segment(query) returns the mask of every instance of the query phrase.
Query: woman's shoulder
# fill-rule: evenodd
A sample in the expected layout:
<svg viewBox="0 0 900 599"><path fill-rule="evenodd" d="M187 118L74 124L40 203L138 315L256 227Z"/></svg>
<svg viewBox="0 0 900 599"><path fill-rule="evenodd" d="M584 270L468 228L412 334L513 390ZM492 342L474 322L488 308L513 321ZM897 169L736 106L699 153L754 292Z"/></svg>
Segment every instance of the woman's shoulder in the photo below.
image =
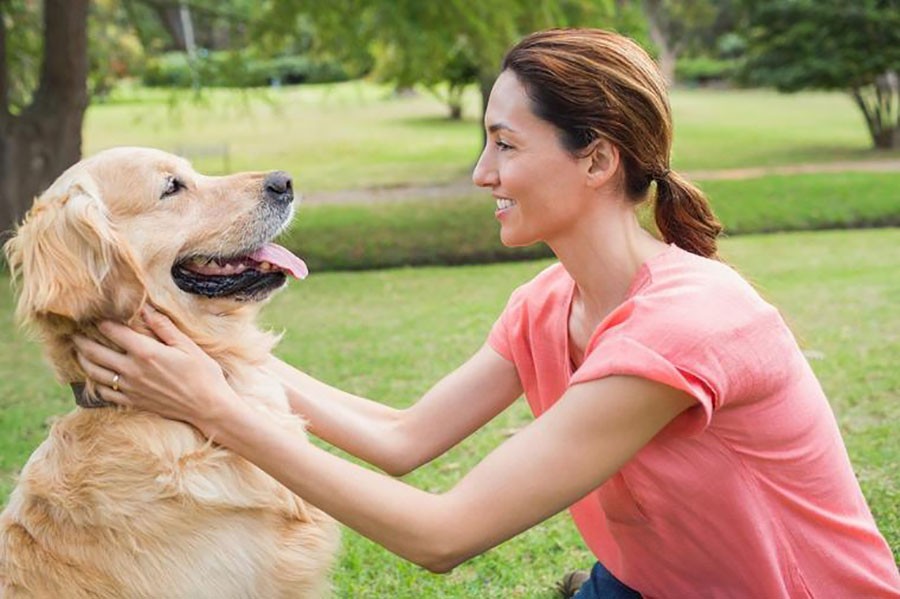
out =
<svg viewBox="0 0 900 599"><path fill-rule="evenodd" d="M749 281L732 266L721 260L703 257L673 246L648 264L646 279L634 295L663 299L668 304L700 307L712 307L717 305L771 307Z"/></svg>
<svg viewBox="0 0 900 599"><path fill-rule="evenodd" d="M718 334L731 335L740 330L760 326L782 328L784 324L777 309L764 299L751 283L732 267L722 261L702 257L677 248L672 248L657 259L648 263L645 278L631 298L633 314L632 323L651 328L663 328L672 335L680 331L683 335L700 338Z"/></svg>

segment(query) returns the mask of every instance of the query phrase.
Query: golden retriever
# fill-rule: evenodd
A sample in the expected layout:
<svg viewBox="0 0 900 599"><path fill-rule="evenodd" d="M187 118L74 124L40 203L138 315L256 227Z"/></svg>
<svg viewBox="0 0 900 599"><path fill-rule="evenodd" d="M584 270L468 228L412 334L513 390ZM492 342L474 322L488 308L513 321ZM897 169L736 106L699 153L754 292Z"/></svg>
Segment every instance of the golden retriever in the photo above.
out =
<svg viewBox="0 0 900 599"><path fill-rule="evenodd" d="M24 467L0 520L0 597L161 599L317 597L328 591L328 572L338 545L336 523L238 455L207 441L192 426L126 408L78 409L58 420ZM261 366L277 340L254 325L260 304L290 276L305 276L305 264L269 241L285 228L293 214L291 181L284 173L246 173L212 178L195 173L186 160L160 151L141 148L118 148L100 153L71 167L37 201L4 249L20 290L16 316L37 333L60 382L86 384L85 397L93 397L93 388L76 361L71 335L78 332L105 343L95 327L101 319L114 319L139 327L138 308L147 301L166 314L220 364L237 394L299 434L306 434L303 419L290 413L285 391Z"/></svg>

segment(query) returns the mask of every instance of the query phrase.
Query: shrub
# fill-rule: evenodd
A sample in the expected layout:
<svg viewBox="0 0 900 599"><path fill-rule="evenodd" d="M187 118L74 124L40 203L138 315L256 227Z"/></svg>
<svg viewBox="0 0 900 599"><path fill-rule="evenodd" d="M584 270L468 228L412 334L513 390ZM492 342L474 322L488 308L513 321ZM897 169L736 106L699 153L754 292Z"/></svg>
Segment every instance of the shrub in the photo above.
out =
<svg viewBox="0 0 900 599"><path fill-rule="evenodd" d="M731 59L721 59L706 57L698 57L694 58L680 58L676 64L676 78L679 83L691 85L706 85L730 81L735 76L738 66L738 61Z"/></svg>
<svg viewBox="0 0 900 599"><path fill-rule="evenodd" d="M493 216L493 203L489 195L479 194L452 199L357 205L320 205L301 208L294 225L279 241L306 260L312 270L357 270L402 266L483 263L549 257L551 251L541 244L525 248L505 248L499 241L497 224ZM830 174L761 177L757 179L708 182L700 185L709 195L715 211L723 223L726 235L789 231L887 226L900 226L900 202L893 190L900 189L900 173L840 173ZM641 217L651 227L652 216L645 209Z"/></svg>
<svg viewBox="0 0 900 599"><path fill-rule="evenodd" d="M191 87L196 84L209 87L261 87L277 84L322 83L348 80L352 76L337 62L314 59L300 55L269 58L247 59L236 53L226 52L201 53L197 55L192 67L186 53L169 53L148 61L142 76L143 84L152 87Z"/></svg>

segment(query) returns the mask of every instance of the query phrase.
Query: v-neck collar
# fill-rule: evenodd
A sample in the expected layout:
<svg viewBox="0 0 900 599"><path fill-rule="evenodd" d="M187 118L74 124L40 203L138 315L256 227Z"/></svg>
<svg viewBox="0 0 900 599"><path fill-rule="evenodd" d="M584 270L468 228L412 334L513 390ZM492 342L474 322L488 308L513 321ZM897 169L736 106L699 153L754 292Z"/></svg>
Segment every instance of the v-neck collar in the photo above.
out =
<svg viewBox="0 0 900 599"><path fill-rule="evenodd" d="M566 271L569 280L565 298L566 308L562 313L563 317L562 325L564 332L564 361L570 379L583 363L597 339L607 328L610 318L617 313L620 307L626 303L647 283L651 280L651 265L679 248L673 244L668 244L668 247L644 261L640 266L630 284L623 301L609 312L590 335L584 349L581 362L577 365L573 363L571 352L571 338L569 326L576 287L575 280Z"/></svg>

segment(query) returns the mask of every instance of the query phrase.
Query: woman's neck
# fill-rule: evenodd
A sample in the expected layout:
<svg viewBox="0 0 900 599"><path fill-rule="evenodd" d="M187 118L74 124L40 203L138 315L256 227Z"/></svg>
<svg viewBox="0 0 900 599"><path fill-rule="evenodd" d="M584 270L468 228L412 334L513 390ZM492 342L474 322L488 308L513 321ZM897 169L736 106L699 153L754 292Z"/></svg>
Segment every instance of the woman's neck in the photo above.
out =
<svg viewBox="0 0 900 599"><path fill-rule="evenodd" d="M664 250L666 245L652 236L641 227L632 208L619 206L591 218L587 218L563 238L547 242L576 283L575 301L580 303L586 316L597 323L626 299L627 293L641 267L646 261Z"/></svg>

